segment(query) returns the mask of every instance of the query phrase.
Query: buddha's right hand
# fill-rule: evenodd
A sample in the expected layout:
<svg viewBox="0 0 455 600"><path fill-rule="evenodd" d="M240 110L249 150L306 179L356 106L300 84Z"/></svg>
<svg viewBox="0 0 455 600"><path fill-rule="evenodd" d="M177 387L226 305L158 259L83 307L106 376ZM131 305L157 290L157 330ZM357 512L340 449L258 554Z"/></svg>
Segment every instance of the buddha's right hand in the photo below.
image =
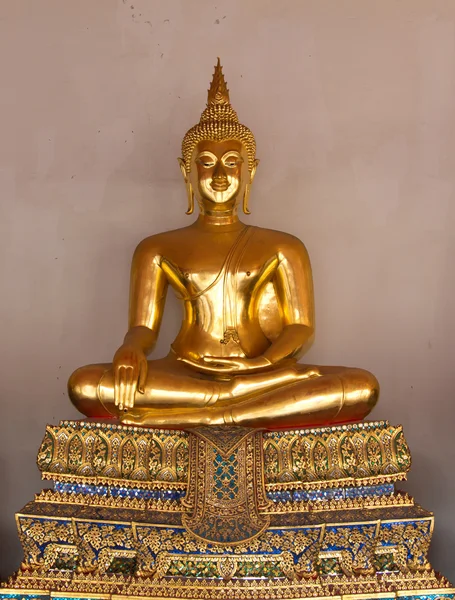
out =
<svg viewBox="0 0 455 600"><path fill-rule="evenodd" d="M121 410L133 409L136 391L143 394L147 375L148 362L144 353L140 348L133 345L127 344L123 344L117 351L113 360L114 384L114 403Z"/></svg>

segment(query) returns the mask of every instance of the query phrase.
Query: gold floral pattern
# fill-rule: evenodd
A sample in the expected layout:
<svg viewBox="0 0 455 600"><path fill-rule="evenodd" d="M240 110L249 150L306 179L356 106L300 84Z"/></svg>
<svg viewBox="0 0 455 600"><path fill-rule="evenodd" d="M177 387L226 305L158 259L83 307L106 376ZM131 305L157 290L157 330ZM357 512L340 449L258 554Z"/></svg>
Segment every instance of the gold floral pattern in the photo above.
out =
<svg viewBox="0 0 455 600"><path fill-rule="evenodd" d="M38 456L38 465L45 479L53 479L58 475L61 481L119 484L129 486L154 487L157 483L186 486L188 481L189 443L190 433L182 431L146 430L137 427L107 424L66 421L57 426L48 426ZM341 480L347 485L363 485L404 480L411 464L410 452L400 426L395 427L386 422L364 423L306 430L268 432L263 434L264 464L264 481L268 490L330 487ZM220 441L225 439L224 427L214 432Z"/></svg>
<svg viewBox="0 0 455 600"><path fill-rule="evenodd" d="M268 506L263 485L262 442L262 432L255 430L245 432L243 428L224 428L223 444L219 444L208 437L205 429L194 431L190 439L190 476L188 493L185 503L189 513L182 516L182 521L186 528L199 538L206 541L225 544L242 542L258 536L269 524L269 517L260 514L260 510ZM231 443L225 437L232 430Z"/></svg>
<svg viewBox="0 0 455 600"><path fill-rule="evenodd" d="M57 475L62 480L78 482L85 481L92 483L109 483L121 481L123 486L140 486L145 487L158 483L179 483L185 486L188 478L188 433L179 431L152 430L106 423L89 423L82 421L66 421L57 426L48 426L38 454L37 464L44 478L55 479Z"/></svg>
<svg viewBox="0 0 455 600"><path fill-rule="evenodd" d="M0 600L49 600L49 591L70 598L92 599L96 593L103 600L129 598L217 600L221 597L234 600L318 598L349 596L349 600L369 598L423 600L455 600L455 589L431 568L427 556L433 528L433 517L405 494L391 491L389 483L405 477L411 459L401 428L378 422L299 431L264 432L225 428L185 432L153 430L119 426L109 432L104 425L70 422L48 429L37 458L44 477L76 483L74 492L44 490L16 516L25 558L20 570L0 590ZM334 496L340 489L357 487L375 482L379 496ZM128 492L129 496L96 493L98 483ZM292 501L270 503L266 492L284 494L293 491ZM319 500L299 500L303 493L312 498L314 489L325 492ZM213 527L212 518L219 520L220 528ZM134 496L138 489L150 494ZM156 499L155 490L166 492Z"/></svg>
<svg viewBox="0 0 455 600"><path fill-rule="evenodd" d="M264 434L265 470L265 478L267 489L329 487L336 481L343 480L344 485L363 485L378 482L405 480L411 465L411 456L400 426L392 426L386 421L381 422L369 422L306 430L268 432Z"/></svg>

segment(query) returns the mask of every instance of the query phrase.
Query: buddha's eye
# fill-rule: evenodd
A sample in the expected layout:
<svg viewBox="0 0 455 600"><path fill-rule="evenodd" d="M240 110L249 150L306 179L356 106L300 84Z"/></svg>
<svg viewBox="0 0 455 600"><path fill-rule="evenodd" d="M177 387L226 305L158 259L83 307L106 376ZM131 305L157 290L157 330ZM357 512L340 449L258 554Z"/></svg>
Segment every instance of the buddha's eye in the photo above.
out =
<svg viewBox="0 0 455 600"><path fill-rule="evenodd" d="M230 168L234 168L235 167L243 162L243 159L239 156L235 154L231 154L233 155L227 155L229 156L223 158L223 163L226 167Z"/></svg>
<svg viewBox="0 0 455 600"><path fill-rule="evenodd" d="M201 156L196 159L196 162L205 168L210 168L214 166L215 165L215 161L212 157L208 156Z"/></svg>

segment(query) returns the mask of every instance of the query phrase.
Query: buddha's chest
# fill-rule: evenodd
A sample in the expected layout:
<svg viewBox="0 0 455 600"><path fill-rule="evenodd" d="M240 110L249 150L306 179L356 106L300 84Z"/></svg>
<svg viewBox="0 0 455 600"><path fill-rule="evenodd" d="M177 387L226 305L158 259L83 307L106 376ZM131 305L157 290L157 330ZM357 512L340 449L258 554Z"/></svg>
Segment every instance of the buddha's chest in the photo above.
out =
<svg viewBox="0 0 455 600"><path fill-rule="evenodd" d="M272 263L276 262L276 256L270 248L259 241L254 234L256 228L246 228L241 233L232 238L224 238L218 237L212 240L211 244L198 244L196 240L186 247L182 247L165 261L165 269L168 273L170 282L183 299L194 300L200 298L212 304L247 300L257 293L273 276L274 267Z"/></svg>
<svg viewBox="0 0 455 600"><path fill-rule="evenodd" d="M184 288L187 297L204 296L216 298L237 293L241 295L251 294L258 280L262 265L260 260L245 256L241 261L230 262L221 260L217 261L212 258L195 262L190 259L183 260L178 262L172 261L167 262L171 272L169 279L170 285L180 291Z"/></svg>

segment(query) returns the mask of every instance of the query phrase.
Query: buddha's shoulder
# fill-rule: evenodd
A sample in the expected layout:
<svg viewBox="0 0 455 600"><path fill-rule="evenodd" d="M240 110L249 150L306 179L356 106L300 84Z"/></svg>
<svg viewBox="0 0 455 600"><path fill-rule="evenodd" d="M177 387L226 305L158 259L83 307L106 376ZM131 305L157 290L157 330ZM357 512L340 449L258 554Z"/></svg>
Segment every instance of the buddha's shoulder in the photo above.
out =
<svg viewBox="0 0 455 600"><path fill-rule="evenodd" d="M136 248L136 253L159 254L167 250L187 237L189 232L189 227L181 228L162 232L149 236L141 241Z"/></svg>
<svg viewBox="0 0 455 600"><path fill-rule="evenodd" d="M297 237L289 233L277 230L259 227L255 227L254 237L257 242L262 243L266 243L277 251L281 251L284 252L289 251L305 253L307 252L304 243Z"/></svg>
<svg viewBox="0 0 455 600"><path fill-rule="evenodd" d="M158 233L150 236L141 241L136 248L136 254L152 256L173 254L173 251L178 248L183 250L197 242L197 233L192 226L186 227ZM302 241L294 235L276 230L254 226L251 228L254 235L250 238L249 244L253 244L253 246L264 246L270 251L284 253L282 254L294 253L307 254L306 249Z"/></svg>

